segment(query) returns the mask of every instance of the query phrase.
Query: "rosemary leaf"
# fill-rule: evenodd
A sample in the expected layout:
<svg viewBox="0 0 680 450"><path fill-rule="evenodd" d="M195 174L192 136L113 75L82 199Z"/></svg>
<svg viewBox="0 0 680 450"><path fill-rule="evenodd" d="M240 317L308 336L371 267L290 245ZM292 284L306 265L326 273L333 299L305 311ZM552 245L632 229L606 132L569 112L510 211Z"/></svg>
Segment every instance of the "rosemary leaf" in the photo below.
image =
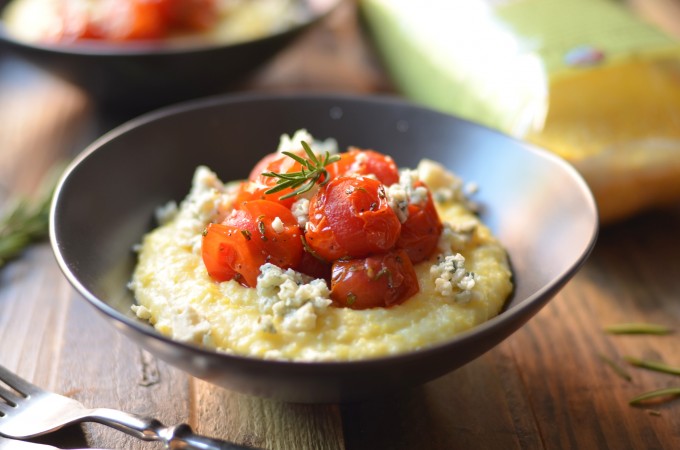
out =
<svg viewBox="0 0 680 450"><path fill-rule="evenodd" d="M319 166L320 162L317 157L315 153L312 150L308 143L304 141L300 141L303 148L308 156L310 160L315 166ZM308 165L309 167L309 162Z"/></svg>
<svg viewBox="0 0 680 450"><path fill-rule="evenodd" d="M49 210L57 176L63 169L63 165L58 165L46 176L45 181L39 190L39 198L35 201L31 201L25 198L16 199L3 211L0 217L0 268L12 259L16 257L28 246L32 243L43 239L48 235L49 221Z"/></svg>
<svg viewBox="0 0 680 450"><path fill-rule="evenodd" d="M298 181L300 177L299 176L297 172L293 174L279 174L272 172L266 172L261 175L271 177L275 177L293 182L294 182ZM305 173L304 168L301 174L304 175Z"/></svg>
<svg viewBox="0 0 680 450"><path fill-rule="evenodd" d="M289 187L293 187L297 185L297 181L295 180L287 180L289 181L280 182L270 189L265 192L268 194L275 193L285 189ZM267 175L264 172L263 175Z"/></svg>
<svg viewBox="0 0 680 450"><path fill-rule="evenodd" d="M5 234L19 223L25 220L27 207L27 201L24 199L20 199L15 201L13 205L8 208L9 213L7 213L5 217L0 218L0 236Z"/></svg>
<svg viewBox="0 0 680 450"><path fill-rule="evenodd" d="M680 387L673 387L669 388L665 388L647 392L639 395L630 400L629 404L633 406L640 405L651 402L660 402L669 401L674 399L680 396Z"/></svg>
<svg viewBox="0 0 680 450"><path fill-rule="evenodd" d="M611 367L617 375L629 382L632 381L632 376L621 366L611 359L604 355L600 354L599 356L601 360Z"/></svg>
<svg viewBox="0 0 680 450"><path fill-rule="evenodd" d="M648 323L622 323L620 324L616 324L605 327L605 332L612 334L644 334L663 335L673 333L672 329L663 325Z"/></svg>
<svg viewBox="0 0 680 450"><path fill-rule="evenodd" d="M4 260L8 260L15 256L30 242L30 238L28 235L21 233L15 233L10 235L4 236L0 239L0 257Z"/></svg>
<svg viewBox="0 0 680 450"><path fill-rule="evenodd" d="M329 180L328 173L325 167L329 164L337 161L341 158L337 155L331 156L328 152L320 159L306 142L302 141L301 144L308 157L308 160L291 152L281 152L302 165L301 171L288 173L264 172L261 175L278 179L275 186L265 191L265 194L272 194L288 188L295 190L279 198L281 200L300 195L310 190L323 178L320 184L323 185Z"/></svg>
<svg viewBox="0 0 680 450"><path fill-rule="evenodd" d="M674 367L660 362L654 361L650 361L644 360L630 356L624 356L624 359L630 364L634 366L646 369L664 373L672 375L680 375L680 367Z"/></svg>
<svg viewBox="0 0 680 450"><path fill-rule="evenodd" d="M286 151L281 153L283 154L290 157L299 163L303 166L308 166L309 162L305 159L291 152ZM303 146L307 144L305 143L304 142Z"/></svg>

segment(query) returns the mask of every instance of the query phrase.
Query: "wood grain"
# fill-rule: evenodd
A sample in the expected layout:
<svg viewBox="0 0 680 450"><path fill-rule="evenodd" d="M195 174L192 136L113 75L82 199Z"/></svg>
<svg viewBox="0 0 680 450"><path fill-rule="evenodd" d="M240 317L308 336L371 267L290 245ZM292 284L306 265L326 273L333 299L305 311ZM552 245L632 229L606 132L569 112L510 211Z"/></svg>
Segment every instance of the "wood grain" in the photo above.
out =
<svg viewBox="0 0 680 450"><path fill-rule="evenodd" d="M418 388L362 403L339 405L298 405L251 397L222 389L191 377L144 352L107 324L69 285L58 268L47 243L34 246L0 271L0 363L42 386L73 397L90 406L106 406L155 417L168 425L187 421L197 432L267 449L608 449L680 449L680 400L640 407L628 406L628 401L638 393L662 387L680 386L680 378L627 366L622 357L628 355L680 365L680 233L680 205L657 211L603 229L594 252L578 275L529 323L496 348L461 369ZM76 89L15 62L0 57L0 209L12 193L32 193L42 176L55 161L71 157L104 129L86 97ZM310 32L238 88L263 91L323 90L391 93L391 85L357 25L354 8L350 2L320 27ZM162 448L157 444L141 442L100 425L85 423L41 440L64 447L91 446L127 449ZM647 321L672 326L677 332L667 336L613 336L602 331L606 325L631 321ZM625 381L603 362L602 355L619 363L632 375L632 381Z"/></svg>

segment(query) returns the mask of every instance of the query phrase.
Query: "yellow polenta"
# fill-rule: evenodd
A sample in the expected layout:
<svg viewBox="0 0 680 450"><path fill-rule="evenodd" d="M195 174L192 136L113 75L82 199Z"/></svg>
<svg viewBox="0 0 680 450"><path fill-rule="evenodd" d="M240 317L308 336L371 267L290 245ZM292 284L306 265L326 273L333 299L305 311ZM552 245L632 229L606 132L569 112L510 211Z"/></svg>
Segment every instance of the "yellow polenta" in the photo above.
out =
<svg viewBox="0 0 680 450"><path fill-rule="evenodd" d="M222 184L211 171L204 167L197 169L191 193L177 209L166 213L164 223L144 237L139 249L139 260L130 285L138 302L134 309L140 318L148 320L162 333L179 340L197 343L230 353L260 358L305 361L350 360L378 357L411 351L442 342L497 315L512 291L511 274L505 251L469 207L457 178L435 163L424 161L418 169L422 179L431 187L441 219L445 224L437 253L429 260L415 266L421 291L398 306L363 310L335 307L328 299L328 288L322 280L312 281L290 270L283 271L273 266L262 268L263 287L247 288L234 281L217 283L208 276L200 253L201 233L209 221L226 215L231 208L230 186Z"/></svg>

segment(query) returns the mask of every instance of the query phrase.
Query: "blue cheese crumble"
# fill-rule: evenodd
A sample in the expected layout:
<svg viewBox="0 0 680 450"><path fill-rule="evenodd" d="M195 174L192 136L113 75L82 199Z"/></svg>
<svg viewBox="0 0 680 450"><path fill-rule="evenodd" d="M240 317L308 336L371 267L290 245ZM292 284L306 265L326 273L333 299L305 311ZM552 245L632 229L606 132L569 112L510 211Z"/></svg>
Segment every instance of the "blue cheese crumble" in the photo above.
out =
<svg viewBox="0 0 680 450"><path fill-rule="evenodd" d="M338 152L337 140L330 138L322 141L320 140L316 140L306 129L299 129L291 136L285 134L281 135L278 147L277 148L277 152L294 152L303 149L301 142L313 143L312 147L316 153L323 154L327 152L332 155L337 154Z"/></svg>
<svg viewBox="0 0 680 450"><path fill-rule="evenodd" d="M309 220L309 209L310 203L309 199L305 198L300 198L292 204L291 209L292 214L296 219L299 226L304 229L306 225Z"/></svg>
<svg viewBox="0 0 680 450"><path fill-rule="evenodd" d="M409 215L409 211L408 207L410 204L421 205L427 202L428 196L427 188L415 185L420 179L417 170L405 169L400 171L400 176L398 182L389 186L386 193L390 205L402 224L407 221Z"/></svg>
<svg viewBox="0 0 680 450"><path fill-rule="evenodd" d="M474 295L473 290L479 277L474 273L467 271L465 267L465 258L459 253L451 255L440 255L438 264L431 266L430 273L435 285L435 291L444 297L450 297L461 303L466 303L473 299Z"/></svg>
<svg viewBox="0 0 680 450"><path fill-rule="evenodd" d="M261 315L260 324L263 330L275 333L279 327L288 332L310 331L315 329L318 315L322 313L331 305L330 292L325 280L312 278L291 269L284 270L270 263L261 266L256 287Z"/></svg>
<svg viewBox="0 0 680 450"><path fill-rule="evenodd" d="M455 223L443 222L443 228L438 243L438 252L444 255L460 251L471 243L474 237L478 224L476 220L470 219L468 220L463 220Z"/></svg>

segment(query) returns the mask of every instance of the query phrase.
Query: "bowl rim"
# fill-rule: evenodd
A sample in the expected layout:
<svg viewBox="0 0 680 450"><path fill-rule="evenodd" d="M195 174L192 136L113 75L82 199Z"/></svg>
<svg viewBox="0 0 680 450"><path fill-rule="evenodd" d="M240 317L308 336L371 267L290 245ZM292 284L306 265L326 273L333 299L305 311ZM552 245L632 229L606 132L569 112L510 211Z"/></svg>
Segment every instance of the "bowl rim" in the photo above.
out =
<svg viewBox="0 0 680 450"><path fill-rule="evenodd" d="M590 255L596 243L599 231L599 223L596 203L593 195L584 179L576 169L564 159L549 151L478 123L414 103L403 98L388 94L312 93L308 92L268 93L245 92L234 94L227 94L192 100L160 108L132 119L108 131L90 144L68 164L58 181L50 207L49 218L49 239L54 255L63 274L85 300L106 316L142 335L205 357L237 361L241 364L274 366L278 368L305 367L315 370L322 367L345 368L366 368L391 362L407 360L418 360L429 355L444 352L451 346L481 339L493 332L499 322L517 322L519 327L537 312L578 272ZM495 316L467 330L461 332L441 342L407 352L363 359L335 361L301 361L266 359L228 353L190 343L175 340L158 332L153 326L125 315L89 291L70 270L60 250L55 228L58 201L65 183L82 162L108 142L140 126L171 116L205 108L269 101L311 101L346 102L390 105L422 110L447 117L465 123L467 127L478 128L513 141L526 150L557 165L568 174L585 201L584 208L590 220L589 235L580 256L567 267L538 290L508 308L507 304L514 299L514 291L506 301L506 306Z"/></svg>
<svg viewBox="0 0 680 450"><path fill-rule="evenodd" d="M86 41L78 41L66 44L33 42L15 37L9 32L0 14L0 43L4 42L18 47L46 53L75 56L91 56L104 58L125 57L172 56L206 53L228 48L236 49L241 48L246 48L256 43L264 43L297 33L321 20L337 9L344 0L327 0L317 9L310 7L309 1L305 0L306 9L309 14L302 19L283 29L255 38L230 42L210 41L203 41L191 39L180 43L173 42L169 43L162 40L136 41L118 43L114 42L90 40ZM0 13L4 10L8 1L0 5Z"/></svg>

